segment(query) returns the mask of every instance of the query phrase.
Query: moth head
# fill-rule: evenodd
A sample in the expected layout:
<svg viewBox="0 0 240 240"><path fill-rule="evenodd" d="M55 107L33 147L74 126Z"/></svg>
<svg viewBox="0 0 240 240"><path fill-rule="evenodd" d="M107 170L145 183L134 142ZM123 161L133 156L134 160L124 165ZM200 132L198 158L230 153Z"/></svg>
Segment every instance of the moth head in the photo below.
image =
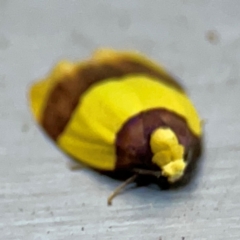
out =
<svg viewBox="0 0 240 240"><path fill-rule="evenodd" d="M173 183L180 179L184 174L187 165L184 159L184 146L179 143L175 133L169 128L158 128L151 134L150 143L151 149L153 153L152 162L160 167L162 176L165 176L169 182Z"/></svg>

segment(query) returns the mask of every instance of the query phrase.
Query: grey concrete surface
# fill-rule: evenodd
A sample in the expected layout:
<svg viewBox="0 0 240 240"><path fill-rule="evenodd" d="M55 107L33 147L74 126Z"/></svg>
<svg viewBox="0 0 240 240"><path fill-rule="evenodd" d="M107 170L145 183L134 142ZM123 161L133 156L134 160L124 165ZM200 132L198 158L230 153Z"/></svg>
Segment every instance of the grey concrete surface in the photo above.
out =
<svg viewBox="0 0 240 240"><path fill-rule="evenodd" d="M0 183L0 240L37 240L44 239L59 240L63 239L130 240L211 240L240 239L240 96L240 2L236 0L178 0L153 0L149 1L139 0L97 0L0 0ZM116 198L110 208L106 204L107 196L120 182L87 170L71 172L68 167L68 158L59 151L39 130L32 119L28 106L27 92L30 84L35 80L44 76L56 61L65 58L76 60L89 56L94 49L101 46L109 46L120 49L132 48L140 50L163 64L182 81L203 118L206 120L205 130L205 151L198 174L191 184L182 189L166 192L160 191L154 186L129 189Z"/></svg>

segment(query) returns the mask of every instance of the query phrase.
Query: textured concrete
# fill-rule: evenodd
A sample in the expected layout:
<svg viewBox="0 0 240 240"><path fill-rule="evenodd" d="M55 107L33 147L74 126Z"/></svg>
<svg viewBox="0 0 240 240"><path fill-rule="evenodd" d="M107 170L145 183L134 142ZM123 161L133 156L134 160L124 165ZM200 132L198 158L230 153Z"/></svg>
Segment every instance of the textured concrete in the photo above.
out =
<svg viewBox="0 0 240 240"><path fill-rule="evenodd" d="M192 0L150 0L120 0L75 0L0 0L0 192L0 239L6 240L21 239L28 240L49 239L53 240L70 239L120 240L124 239L155 240L209 240L240 240L240 106L240 71L240 5L238 0ZM109 193L120 183L88 170L71 172L67 166L68 160L38 129L32 119L28 106L27 92L30 83L37 78L44 76L56 61L63 58L80 59L89 55L98 46L111 46L117 48L137 48L165 65L171 72L179 77L188 90L202 117L206 120L205 133L205 152L199 173L189 186L175 191L161 192L155 186L129 189L115 199L112 207L107 207L106 200Z"/></svg>

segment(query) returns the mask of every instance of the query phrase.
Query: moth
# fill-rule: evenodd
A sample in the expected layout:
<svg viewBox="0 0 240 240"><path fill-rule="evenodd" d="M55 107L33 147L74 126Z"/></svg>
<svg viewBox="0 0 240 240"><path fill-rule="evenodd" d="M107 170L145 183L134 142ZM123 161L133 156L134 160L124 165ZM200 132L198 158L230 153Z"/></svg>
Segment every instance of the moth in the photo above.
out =
<svg viewBox="0 0 240 240"><path fill-rule="evenodd" d="M126 184L136 181L140 177L151 176L162 184L174 185L182 180L190 165L196 162L198 158L202 135L201 120L193 104L180 84L163 67L136 51L120 51L102 48L95 51L89 59L79 62L61 61L53 69L46 78L33 84L30 90L30 105L33 115L37 122L45 132L56 144L62 150L76 160L92 168L100 171L118 173L129 173L130 178L115 190L107 200L110 205L112 200Z"/></svg>

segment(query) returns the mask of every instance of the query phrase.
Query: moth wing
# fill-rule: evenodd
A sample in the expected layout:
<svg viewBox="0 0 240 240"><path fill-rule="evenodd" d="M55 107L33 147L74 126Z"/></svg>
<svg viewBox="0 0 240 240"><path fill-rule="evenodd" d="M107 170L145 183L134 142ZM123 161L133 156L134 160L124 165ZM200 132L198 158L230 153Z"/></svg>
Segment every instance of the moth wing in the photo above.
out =
<svg viewBox="0 0 240 240"><path fill-rule="evenodd" d="M114 170L116 163L116 136L125 122L134 116L143 111L156 108L163 108L172 111L181 116L186 120L190 128L194 133L199 134L200 130L199 118L195 109L191 102L186 95L170 87L160 83L155 79L140 75L128 75L120 80L118 79L109 79L93 86L85 92L72 116L70 121L62 134L58 139L58 143L60 147L78 159L95 168L107 170Z"/></svg>
<svg viewBox="0 0 240 240"><path fill-rule="evenodd" d="M68 124L64 131L58 139L57 144L68 153L77 159L94 168L105 170L114 170L116 163L116 146L115 148L116 135L127 119L136 114L142 110L142 105L136 93L121 81L112 81L108 80L106 85L102 82L93 86L83 95Z"/></svg>

